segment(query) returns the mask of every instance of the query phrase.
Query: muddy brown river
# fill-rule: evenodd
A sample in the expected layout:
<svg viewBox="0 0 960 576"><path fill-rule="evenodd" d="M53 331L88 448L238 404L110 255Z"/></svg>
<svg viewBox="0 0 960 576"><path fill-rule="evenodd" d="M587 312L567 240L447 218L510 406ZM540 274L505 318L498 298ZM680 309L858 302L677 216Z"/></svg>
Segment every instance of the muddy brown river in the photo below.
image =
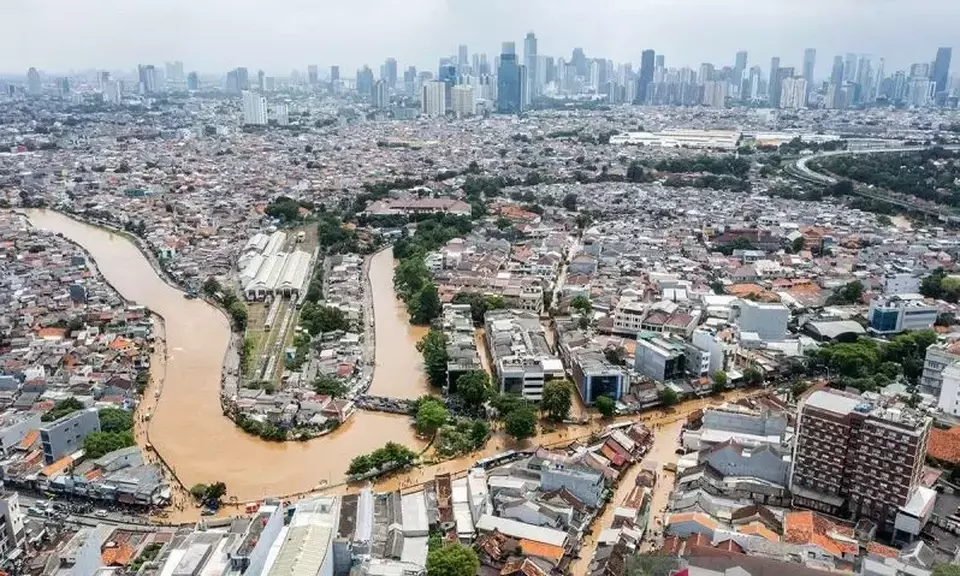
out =
<svg viewBox="0 0 960 576"><path fill-rule="evenodd" d="M359 411L349 422L330 435L307 442L270 443L245 434L223 415L219 399L222 364L231 334L227 318L217 309L201 300L186 300L181 292L161 279L138 248L127 238L47 210L29 210L27 215L36 227L56 232L85 248L95 261L98 269L123 297L149 308L164 319L166 362L162 362L162 354L154 362L152 374L162 381L161 394L153 410L147 434L137 436L142 447L149 442L187 487L196 483L225 482L230 496L242 501L301 492L342 481L349 462L356 455L372 451L388 441L400 442L417 449L422 447L406 417ZM376 328L376 367L371 393L415 398L427 390L415 344L420 332L408 326L404 312L398 305L392 286L393 262L391 250L375 256L371 268ZM143 402L150 405L154 403L152 385Z"/></svg>

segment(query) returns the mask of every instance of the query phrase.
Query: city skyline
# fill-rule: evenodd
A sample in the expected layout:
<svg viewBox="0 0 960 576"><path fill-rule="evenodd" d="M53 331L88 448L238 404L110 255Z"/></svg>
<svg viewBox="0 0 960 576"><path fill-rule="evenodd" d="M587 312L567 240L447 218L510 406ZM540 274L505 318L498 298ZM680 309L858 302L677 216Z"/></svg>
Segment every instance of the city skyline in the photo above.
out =
<svg viewBox="0 0 960 576"><path fill-rule="evenodd" d="M190 70L219 74L241 65L279 76L317 63L324 72L333 64L350 71L368 64L375 69L387 58L395 58L401 68L435 69L440 58L456 55L462 43L471 54L497 55L502 41L515 41L520 52L527 31L536 33L538 54L569 58L573 48L582 47L588 58L603 58L640 67L642 50L652 49L667 56L666 67L697 67L703 62L732 66L738 50L749 52L748 66L764 65L777 55L784 65L803 70L804 49L816 49L815 79L828 78L832 56L845 53L869 54L886 60L886 71L904 69L916 62L932 62L939 46L951 46L956 38L949 24L960 17L960 7L925 0L909 3L900 0L831 2L816 0L801 7L780 1L757 7L742 0L724 1L723 6L697 1L678 6L658 0L635 2L608 0L584 6L570 0L533 0L517 6L505 0L495 0L479 5L451 1L419 0L406 4L401 13L382 0L312 9L299 0L281 0L270 5L272 18L262 19L259 10L243 10L219 0L198 5L179 0L158 5L121 5L116 0L65 2L61 0L40 0L4 8L15 49L0 56L0 74L24 74L30 66L49 73L102 69L133 69L138 64L182 60ZM145 22L157 30L177 30L169 34L142 34ZM903 38L902 30L918 30L924 28L915 41ZM91 35L84 23L112 33ZM63 15L51 21L50 12ZM249 25L251 34L239 34ZM246 0L250 8L259 3Z"/></svg>

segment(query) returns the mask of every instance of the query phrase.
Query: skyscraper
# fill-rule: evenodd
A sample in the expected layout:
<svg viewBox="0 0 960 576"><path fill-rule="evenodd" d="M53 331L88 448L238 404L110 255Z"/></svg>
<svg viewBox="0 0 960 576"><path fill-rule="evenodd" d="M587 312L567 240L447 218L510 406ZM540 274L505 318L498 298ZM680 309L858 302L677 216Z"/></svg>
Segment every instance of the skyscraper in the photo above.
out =
<svg viewBox="0 0 960 576"><path fill-rule="evenodd" d="M373 91L374 79L372 70L366 64L357 72L356 83L356 89L358 94L362 96L372 96Z"/></svg>
<svg viewBox="0 0 960 576"><path fill-rule="evenodd" d="M770 71L768 78L768 102L771 107L778 107L780 99L779 80L780 58L775 56L771 58Z"/></svg>
<svg viewBox="0 0 960 576"><path fill-rule="evenodd" d="M316 86L319 81L319 74L317 65L308 65L308 82L310 86Z"/></svg>
<svg viewBox="0 0 960 576"><path fill-rule="evenodd" d="M474 114L474 104L475 100L474 93L474 87L470 85L458 85L453 88L453 113L459 117L469 116Z"/></svg>
<svg viewBox="0 0 960 576"><path fill-rule="evenodd" d="M385 72L384 79L386 80L386 84L389 89L394 89L396 85L398 76L398 67L397 60L393 58L388 58L385 62L384 68Z"/></svg>
<svg viewBox="0 0 960 576"><path fill-rule="evenodd" d="M457 68L459 74L463 75L471 71L470 69L468 57L468 47L464 43L458 46ZM475 74L475 70L471 72Z"/></svg>
<svg viewBox="0 0 960 576"><path fill-rule="evenodd" d="M30 67L27 73L28 92L33 95L37 95L41 93L42 89L40 75L36 68Z"/></svg>
<svg viewBox="0 0 960 576"><path fill-rule="evenodd" d="M655 50L648 49L641 52L641 61L637 91L637 101L640 103L646 103L649 84L653 81L653 77L655 68L655 58L656 60Z"/></svg>
<svg viewBox="0 0 960 576"><path fill-rule="evenodd" d="M236 69L237 73L237 79L239 84L240 90L249 90L250 86L248 69L245 67L239 67Z"/></svg>
<svg viewBox="0 0 960 576"><path fill-rule="evenodd" d="M853 53L848 53L845 55L844 66L844 71L843 82L854 82L856 78L857 62L857 56Z"/></svg>
<svg viewBox="0 0 960 576"><path fill-rule="evenodd" d="M182 61L176 61L174 62L168 62L165 64L166 72L166 82L169 84L173 84L178 85L184 83L184 69Z"/></svg>
<svg viewBox="0 0 960 576"><path fill-rule="evenodd" d="M243 91L243 125L265 125L268 123L266 98L257 93L249 91Z"/></svg>
<svg viewBox="0 0 960 576"><path fill-rule="evenodd" d="M665 56L661 54L660 55L656 55L655 60L655 69L661 69L665 68Z"/></svg>
<svg viewBox="0 0 960 576"><path fill-rule="evenodd" d="M387 86L388 80L381 78L375 82L372 94L372 102L373 106L379 109L383 109L387 108L389 101L388 90Z"/></svg>
<svg viewBox="0 0 960 576"><path fill-rule="evenodd" d="M808 48L804 52L802 73L803 71L803 78L806 82L806 89L811 90L813 86L816 55L816 50L812 48Z"/></svg>
<svg viewBox="0 0 960 576"><path fill-rule="evenodd" d="M339 66L335 65L330 67L330 81L333 83L339 82L340 78L340 71Z"/></svg>
<svg viewBox="0 0 960 576"><path fill-rule="evenodd" d="M457 66L448 58L442 58L440 61L437 79L445 84L445 109L452 109L452 89L458 82Z"/></svg>
<svg viewBox="0 0 960 576"><path fill-rule="evenodd" d="M152 65L139 65L138 70L139 80L141 93L146 94L152 94L156 92L158 87L157 76L155 67Z"/></svg>
<svg viewBox="0 0 960 576"><path fill-rule="evenodd" d="M806 103L807 91L806 79L799 77L789 76L782 79L781 86L781 98L778 106L784 109L799 109L804 107Z"/></svg>
<svg viewBox="0 0 960 576"><path fill-rule="evenodd" d="M575 67L577 76L586 77L588 74L588 63L582 48L576 47L573 51L570 63Z"/></svg>
<svg viewBox="0 0 960 576"><path fill-rule="evenodd" d="M735 62L731 78L731 82L738 94L742 84L744 73L746 70L748 55L747 51L740 51L736 53Z"/></svg>
<svg viewBox="0 0 960 576"><path fill-rule="evenodd" d="M522 88L520 82L520 68L517 59L514 42L503 42L497 73L497 112L508 114L517 114L523 111Z"/></svg>
<svg viewBox="0 0 960 576"><path fill-rule="evenodd" d="M446 112L445 101L445 83L437 81L430 81L423 84L421 95L421 112L426 115L433 117L440 117L444 116Z"/></svg>
<svg viewBox="0 0 960 576"><path fill-rule="evenodd" d="M263 70L258 70L257 75L257 86L260 91L265 91L266 86L265 85L265 74Z"/></svg>
<svg viewBox="0 0 960 576"><path fill-rule="evenodd" d="M537 39L532 31L526 34L524 41L524 64L526 71L526 75L524 104L528 105L533 99L539 95L539 88L537 84Z"/></svg>
<svg viewBox="0 0 960 576"><path fill-rule="evenodd" d="M199 78L197 72L190 72L187 76L187 89L190 90L194 90L194 91L199 89Z"/></svg>
<svg viewBox="0 0 960 576"><path fill-rule="evenodd" d="M838 86L843 83L844 75L844 64L843 57L839 55L834 57L830 83Z"/></svg>
<svg viewBox="0 0 960 576"><path fill-rule="evenodd" d="M937 94L948 89L947 81L951 62L952 52L952 48L948 47L940 47L937 51L936 59L935 59L930 79L935 83Z"/></svg>

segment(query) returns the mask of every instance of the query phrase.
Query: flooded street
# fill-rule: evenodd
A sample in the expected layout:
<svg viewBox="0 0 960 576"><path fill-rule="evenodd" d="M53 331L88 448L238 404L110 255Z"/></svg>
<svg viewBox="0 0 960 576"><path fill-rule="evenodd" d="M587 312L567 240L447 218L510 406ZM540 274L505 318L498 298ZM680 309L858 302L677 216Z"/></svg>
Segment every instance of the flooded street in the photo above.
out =
<svg viewBox="0 0 960 576"><path fill-rule="evenodd" d="M393 286L393 276L395 265L392 248L374 254L370 266L370 275L375 321L375 356L376 366L371 386L368 393L372 395L408 399L414 399L431 392L423 371L421 354L416 350L416 342L427 333L428 327L410 326L409 317L401 301L396 297Z"/></svg>
<svg viewBox="0 0 960 576"><path fill-rule="evenodd" d="M136 434L140 446L150 443L187 487L197 483L226 482L229 496L241 501L301 492L341 481L352 457L382 446L386 441L401 442L415 449L422 447L406 417L361 411L334 433L308 442L273 443L245 434L223 415L219 399L222 363L231 336L227 318L218 310L202 300L189 300L159 277L139 249L124 236L75 221L57 212L32 210L27 213L35 226L57 232L87 249L102 274L125 298L148 307L164 319L167 358L164 366L161 345L152 370L154 381L145 395L145 408L153 412L146 433ZM419 357L404 318L395 306L383 315L381 303L393 303L391 253L385 257L373 263L372 273L377 311L377 367L374 385L401 394L407 386L406 398L418 396L424 386ZM153 395L158 386L163 390L155 406Z"/></svg>

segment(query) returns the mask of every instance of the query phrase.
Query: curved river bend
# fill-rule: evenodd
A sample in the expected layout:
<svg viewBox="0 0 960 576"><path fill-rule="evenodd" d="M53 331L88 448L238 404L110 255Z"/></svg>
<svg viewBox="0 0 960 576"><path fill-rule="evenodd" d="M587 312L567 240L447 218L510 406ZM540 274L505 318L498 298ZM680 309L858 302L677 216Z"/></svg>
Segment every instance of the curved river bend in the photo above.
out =
<svg viewBox="0 0 960 576"><path fill-rule="evenodd" d="M222 364L231 337L227 318L218 310L202 300L185 300L183 293L162 280L139 249L125 237L48 210L28 210L28 216L36 227L59 233L86 249L105 278L127 299L148 307L163 318L167 356L164 369L162 358L154 358L153 376L163 378L162 391L149 424L149 441L185 485L225 481L230 495L244 501L275 495L293 494L342 481L348 464L354 456L374 450L388 441L401 442L415 449L422 447L406 417L361 411L334 433L308 442L270 443L244 433L223 415L219 399ZM397 306L392 284L393 261L390 249L374 256L370 273L375 311L376 335L376 367L371 392L415 398L427 390L415 344L416 333L409 327L403 310ZM143 445L147 440L142 436L137 440Z"/></svg>

